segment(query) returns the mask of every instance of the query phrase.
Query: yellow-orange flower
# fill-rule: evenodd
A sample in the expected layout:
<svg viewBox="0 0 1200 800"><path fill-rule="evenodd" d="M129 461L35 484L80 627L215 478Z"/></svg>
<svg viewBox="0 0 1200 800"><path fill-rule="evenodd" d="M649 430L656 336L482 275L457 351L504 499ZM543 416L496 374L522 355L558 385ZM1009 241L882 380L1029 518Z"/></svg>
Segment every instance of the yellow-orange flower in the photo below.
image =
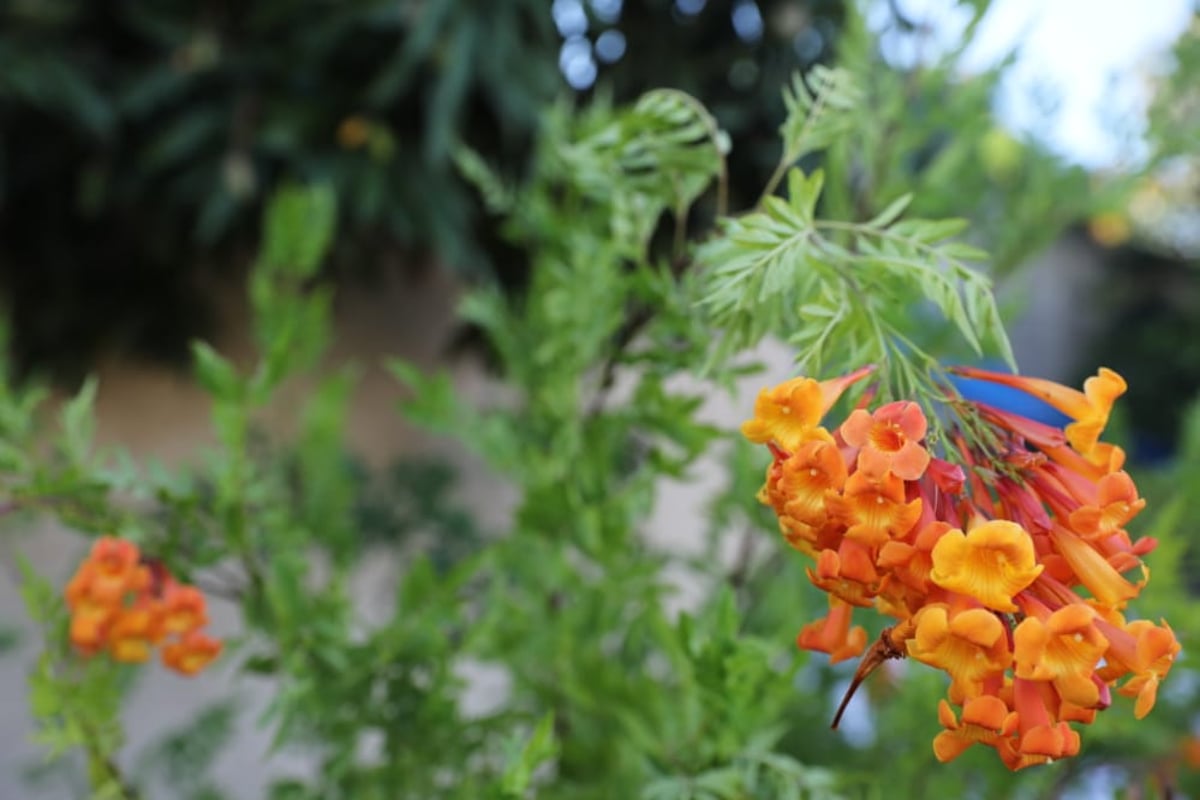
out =
<svg viewBox="0 0 1200 800"><path fill-rule="evenodd" d="M834 524L827 524L816 526L802 522L790 517L784 516L779 518L780 530L785 541L792 547L810 557L816 558L821 551L836 547L843 537L841 528Z"/></svg>
<svg viewBox="0 0 1200 800"><path fill-rule="evenodd" d="M809 377L798 377L775 387L761 391L755 405L755 417L742 425L742 433L750 440L757 443L774 442L786 450L793 451L807 441L819 440L832 441L832 435L818 425L823 414L822 405L823 397L819 383Z"/></svg>
<svg viewBox="0 0 1200 800"><path fill-rule="evenodd" d="M89 601L76 604L73 609L69 629L69 638L72 644L85 654L93 654L104 646L109 625L116 613L110 606Z"/></svg>
<svg viewBox="0 0 1200 800"><path fill-rule="evenodd" d="M869 476L859 470L848 478L843 495L827 497L827 507L832 514L847 526L845 536L872 547L878 547L892 538L902 537L911 530L921 513L921 499L914 499L906 503L904 481L895 475Z"/></svg>
<svg viewBox="0 0 1200 800"><path fill-rule="evenodd" d="M1018 719L1019 742L1016 752L1025 757L1008 764L1011 768L1016 769L1036 763L1072 756L1078 753L1080 742L1079 735L1064 721L1054 721L1048 712L1043 695L1038 683L1017 677L1013 681L1013 697Z"/></svg>
<svg viewBox="0 0 1200 800"><path fill-rule="evenodd" d="M1087 540L1104 538L1120 532L1129 521L1145 507L1145 500L1137 496L1137 489L1129 475L1122 470L1103 476L1097 484L1097 497L1095 505L1085 505L1071 512L1069 516L1069 524L1072 530Z"/></svg>
<svg viewBox="0 0 1200 800"><path fill-rule="evenodd" d="M827 517L826 498L830 492L837 492L843 490L848 474L846 464L837 446L831 442L817 440L805 443L790 457L781 463L781 472L776 490L786 497L781 516L786 516L809 525L818 526L823 525Z"/></svg>
<svg viewBox="0 0 1200 800"><path fill-rule="evenodd" d="M1159 682L1168 673L1181 647L1169 625L1164 621L1160 627L1146 620L1138 620L1122 627L1099 617L1094 623L1111 644L1105 655L1107 665L1099 674L1107 680L1116 680L1130 672L1134 676L1117 691L1123 695L1135 698L1135 717L1142 720L1154 707Z"/></svg>
<svg viewBox="0 0 1200 800"><path fill-rule="evenodd" d="M207 623L204 597L196 588L177 583L160 562L143 559L135 544L113 537L99 539L65 588L65 599L71 611L69 637L76 650L86 656L93 656L106 649L114 661L139 663L147 660L153 647L168 637L179 637L167 644L163 655L168 664L188 674L201 668L219 653L220 644L200 633L198 629Z"/></svg>
<svg viewBox="0 0 1200 800"><path fill-rule="evenodd" d="M866 647L866 630L860 626L851 627L852 617L852 606L831 595L829 599L830 610L826 617L804 626L797 638L797 645L804 649L826 652L830 657L830 663L836 663L860 655Z"/></svg>
<svg viewBox="0 0 1200 800"><path fill-rule="evenodd" d="M1015 672L1016 677L1036 681L1051 681L1060 697L1071 704L1085 708L1095 707L1100 701L1099 687L1093 679L1095 668L1108 646L1108 642L1093 624L1097 613L1090 607L1077 603L1060 608L1044 619L1030 615L1018 625L1013 633Z"/></svg>
<svg viewBox="0 0 1200 800"><path fill-rule="evenodd" d="M206 601L204 596L196 587L181 585L172 581L164 588L161 600L161 630L166 634L185 634L207 624Z"/></svg>
<svg viewBox="0 0 1200 800"><path fill-rule="evenodd" d="M156 614L149 606L143 606L123 610L115 616L107 635L107 644L112 657L119 662L138 663L148 660L155 635Z"/></svg>
<svg viewBox="0 0 1200 800"><path fill-rule="evenodd" d="M879 551L878 562L880 567L887 570L897 581L920 593L927 593L930 587L929 577L932 567L932 550L943 535L953 529L948 523L935 520L921 527L912 542L894 540L886 543Z"/></svg>
<svg viewBox="0 0 1200 800"><path fill-rule="evenodd" d="M818 555L816 570L808 569L807 574L814 585L852 605L870 608L879 589L880 578L875 568L870 552L864 544L844 538L837 550L825 549Z"/></svg>
<svg viewBox="0 0 1200 800"><path fill-rule="evenodd" d="M908 656L945 671L952 677L958 692L968 699L980 694L983 680L989 676L1002 673L1012 664L1006 629L996 615L986 609L974 608L951 613L945 604L926 605L915 617L915 635L907 641Z"/></svg>
<svg viewBox="0 0 1200 800"><path fill-rule="evenodd" d="M1037 563L1032 539L1020 525L1006 520L993 520L977 525L965 534L959 530L950 530L939 539L932 553L933 568L929 577L938 586L968 596L997 611L1012 612L1018 609L1012 597L1033 582L1045 567Z"/></svg>
<svg viewBox="0 0 1200 800"><path fill-rule="evenodd" d="M787 451L794 451L805 442L815 440L832 441L832 436L823 428L819 427L820 420L837 401L846 388L869 373L872 368L863 368L845 376L820 382L808 377L796 377L774 387L761 390L755 402L754 418L742 424L741 431L751 442L762 443L773 442Z"/></svg>
<svg viewBox="0 0 1200 800"><path fill-rule="evenodd" d="M220 654L222 647L221 643L198 631L193 631L162 648L162 660L164 665L186 676L195 675Z"/></svg>
<svg viewBox="0 0 1200 800"><path fill-rule="evenodd" d="M993 695L981 695L965 701L960 721L946 700L939 701L938 717L945 730L935 737L933 747L936 758L943 763L952 761L973 744L980 743L995 747L1002 737L1011 734L1015 729L1015 717L1003 700Z"/></svg>
<svg viewBox="0 0 1200 800"><path fill-rule="evenodd" d="M117 603L130 592L141 591L149 583L149 575L140 562L140 556L137 546L126 540L110 537L102 537L95 542L80 582L86 584L86 593L100 602Z"/></svg>
<svg viewBox="0 0 1200 800"><path fill-rule="evenodd" d="M1034 421L1019 413L955 397L947 417L972 406L981 432L952 420L936 454L925 450L926 412L913 402L893 402L872 410L868 398L831 435L819 423L849 375L829 393L813 380L797 379L763 394L745 431L752 440L767 442L774 456L760 499L772 505L787 541L816 561L808 578L829 595L830 614L800 631L798 645L830 653L834 662L864 652L865 631L851 627L851 607L870 607L899 621L865 651L834 720L834 728L855 689L885 660L907 656L944 671L952 678L947 698L937 710L944 729L933 742L936 758L948 762L977 741L991 746L1013 771L1077 754L1081 739L1070 723L1089 724L1112 703L1113 690L1135 698L1135 716L1147 714L1181 647L1168 625L1126 621L1120 610L1150 578L1141 558L1157 544L1151 538L1132 541L1124 526L1146 505L1123 466L1124 451L1098 439L1125 381L1105 368L1078 391L1047 381L961 368L961 374L1016 387L1053 405L1073 420L1065 429ZM1122 575L1139 568L1145 577L1136 585Z"/></svg>
<svg viewBox="0 0 1200 800"><path fill-rule="evenodd" d="M927 420L919 405L912 402L893 402L880 407L872 413L862 409L854 410L839 429L845 443L862 449L859 456L859 468L876 475L890 471L903 480L916 481L923 475L930 461L930 454L920 443L926 434Z"/></svg>
<svg viewBox="0 0 1200 800"><path fill-rule="evenodd" d="M1075 420L1064 429L1067 440L1074 449L1085 456L1090 454L1108 421L1114 401L1126 391L1127 385L1120 375L1108 368L1100 368L1097 375L1086 379L1082 392L1048 380L970 368L955 368L956 372L965 376L997 383L1019 389L1042 400Z"/></svg>

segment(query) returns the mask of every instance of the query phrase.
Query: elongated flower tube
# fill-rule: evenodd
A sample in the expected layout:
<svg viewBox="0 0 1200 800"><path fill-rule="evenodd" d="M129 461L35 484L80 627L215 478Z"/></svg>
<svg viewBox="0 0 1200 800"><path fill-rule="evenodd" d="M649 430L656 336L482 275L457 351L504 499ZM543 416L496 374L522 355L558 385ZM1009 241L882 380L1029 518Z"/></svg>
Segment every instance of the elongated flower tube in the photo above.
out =
<svg viewBox="0 0 1200 800"><path fill-rule="evenodd" d="M853 606L831 595L829 614L824 618L805 626L798 635L797 644L803 648L828 653L832 664L861 655L866 645L866 631L861 627L851 627Z"/></svg>
<svg viewBox="0 0 1200 800"><path fill-rule="evenodd" d="M1049 404L1075 420L1063 430L1067 440L1075 450L1086 456L1091 453L1106 425L1115 400L1126 392L1127 385L1122 377L1110 369L1101 368L1097 375L1086 379L1083 392L1047 380L967 368L959 368L955 371L964 376L997 383L1019 389Z"/></svg>
<svg viewBox="0 0 1200 800"><path fill-rule="evenodd" d="M743 434L770 447L772 458L760 499L775 511L784 540L813 561L808 580L829 595L829 615L802 628L796 644L829 655L831 663L861 655L859 666L834 719L834 727L857 687L886 659L908 657L948 674L948 694L936 711L944 730L933 740L934 755L948 762L976 743L992 748L1007 767L1016 770L1075 755L1082 745L1076 725L1087 725L1112 704L1114 693L1134 699L1134 717L1149 713L1181 647L1168 624L1125 620L1124 611L1150 578L1142 558L1154 550L1154 539L1134 539L1126 528L1146 506L1124 464L1123 450L1100 439L1115 401L1127 388L1121 376L1103 367L1080 391L1045 380L965 368L955 371L967 377L1012 387L1063 412L1071 421L1059 428L1009 410L948 395L937 419L948 420L935 448L929 442L928 398L859 403L839 425L824 421L840 395L870 372L864 369L825 382L799 377L762 392ZM870 608L897 621L868 646L864 629L851 625L855 608ZM879 388L868 385L863 396L876 397Z"/></svg>

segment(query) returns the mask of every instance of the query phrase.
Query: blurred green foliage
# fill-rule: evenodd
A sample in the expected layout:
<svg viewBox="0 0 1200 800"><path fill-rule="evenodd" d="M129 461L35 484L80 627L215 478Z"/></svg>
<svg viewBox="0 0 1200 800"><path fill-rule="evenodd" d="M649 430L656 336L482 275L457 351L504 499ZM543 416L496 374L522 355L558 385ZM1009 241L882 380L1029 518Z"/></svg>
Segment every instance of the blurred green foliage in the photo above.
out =
<svg viewBox="0 0 1200 800"><path fill-rule="evenodd" d="M451 137L427 153L475 184L504 237L530 259L528 287L516 294L487 283L469 293L461 310L493 350L505 396L476 405L444 374L427 374L397 359L388 366L406 389L405 418L472 448L516 494L506 530L484 532L452 498L452 477L427 466L366 478L342 449L342 431L356 374L350 366L320 378L299 413L295 440L270 441L254 425L290 377L313 373L331 342L332 283L322 271L359 222L353 195L332 171L282 170L261 215L262 236L247 287L258 359L243 369L202 341L191 346L193 372L211 399L215 446L190 468L152 468L91 446L93 384L51 417L42 390L7 379L0 395L0 477L6 490L8 535L19 548L32 515L51 514L86 535L117 531L233 607L240 621L221 663L230 680L268 686L273 701L261 724L279 751L304 754L314 769L300 777L267 772L269 798L623 798L720 800L907 796L1028 798L1189 785L1181 754L1197 711L1186 529L1197 447L1153 487L1156 510L1146 521L1163 542L1141 612L1171 619L1186 647L1151 718L1135 724L1123 699L1086 732L1080 757L1012 775L983 747L941 766L930 748L943 681L913 663L872 676L840 733L826 727L849 673L794 649L795 632L825 605L754 496L763 470L760 455L705 419L703 401L756 368L749 348L767 336L797 344L800 357L831 375L871 359L882 361L887 394L928 391L928 374L946 354L1005 352L987 276L969 267L993 248L1002 270L1099 200L1079 180L1030 148L1002 140L1002 157L974 158L998 141L985 107L995 73L959 81L953 53L904 75L883 68L874 38L853 15L845 20L840 67L788 83L775 146L750 192L733 164L739 149L715 106L676 88L651 91L626 104L599 93L589 105L545 105L526 168L514 171L472 142ZM41 743L67 773L85 756L82 778L96 797L178 796L194 800L238 794L212 767L239 711L229 704L212 705L135 757L126 752L119 710L138 671L70 651L62 588L24 567L26 602L45 644L29 690ZM691 479L703 459L723 467L726 484L698 514L689 556L650 547L645 534L665 481ZM384 540L399 542L395 592L366 615L353 592L359 568ZM484 707L464 707L466 692L483 668L500 671L506 683ZM249 32L290 30L290 16L261 5L239 11ZM685 572L703 591L687 611L674 612L671 575ZM327 25L294 26L306 45L348 35L330 10ZM446 3L429 3L447 16L423 19L435 38L469 25ZM1007 215L1054 191L1059 214ZM440 51L412 33L415 70ZM336 79L295 55L299 77ZM526 5L494 5L485 14L529 13ZM84 13L63 5L64 26Z"/></svg>
<svg viewBox="0 0 1200 800"><path fill-rule="evenodd" d="M96 353L111 347L183 363L189 337L211 333L213 311L207 302L215 278L239 274L253 245L264 200L284 181L323 181L338 196L340 234L327 269L348 279L378 269L384 255L400 249L416 263L426 251L458 273L524 283L524 258L498 246L495 228L449 162L454 148L465 143L516 176L523 174L544 105L570 92L558 68L561 37L547 3L536 0L490 3L473 0L356 0L332 5L314 0L202 6L186 3L123 3L113 6L15 0L0 4L0 273L11 313L19 368L53 368L70 379L85 375ZM615 18L578 6L593 39L605 30L623 30L629 45L617 64L603 66L602 82L624 102L655 86L674 85L718 104L738 141L769 141L780 113L776 88L789 72L831 54L841 2L765 2L764 13L795 13L816 39L802 60L784 33L744 42L733 34L726 3L693 15L681 15L665 0L620 8ZM753 164L738 163L739 186L758 185ZM738 157L760 155L747 145Z"/></svg>
<svg viewBox="0 0 1200 800"><path fill-rule="evenodd" d="M193 5L126 3L110 9L66 2L0 3L0 277L10 308L17 365L76 380L86 374L97 354L113 348L183 363L189 337L212 333L212 285L243 270L265 198L286 181L323 181L338 198L340 232L326 269L347 281L379 269L386 253L405 251L414 264L427 252L459 273L524 286L529 256L511 247L450 162L464 143L514 180L526 174L542 108L557 97L601 95L626 104L654 87L673 87L702 100L731 140L725 193L732 208L751 205L778 160L775 132L786 112L777 90L794 73L835 58L854 66L866 95L838 143L820 157L837 161L845 181L829 188L839 216L867 220L903 193L914 193L922 217L970 216L985 228L998 271L1005 271L1100 199L1081 175L992 127L989 105L999 70L957 80L958 51L933 64L901 69L886 63L859 19L841 0L759 0L759 28L736 32L730 12L748 3L678 4L665 0L620 5L564 2L580 14L584 27L559 26L544 2L479 3L474 0L287 2L196 9ZM623 53L613 64L600 60L595 88L572 93L558 64L565 36L588 46L607 33L623 36ZM866 110L904 125L863 124ZM707 199L696 212L700 223L720 212ZM910 23L898 15L889 25L903 32Z"/></svg>

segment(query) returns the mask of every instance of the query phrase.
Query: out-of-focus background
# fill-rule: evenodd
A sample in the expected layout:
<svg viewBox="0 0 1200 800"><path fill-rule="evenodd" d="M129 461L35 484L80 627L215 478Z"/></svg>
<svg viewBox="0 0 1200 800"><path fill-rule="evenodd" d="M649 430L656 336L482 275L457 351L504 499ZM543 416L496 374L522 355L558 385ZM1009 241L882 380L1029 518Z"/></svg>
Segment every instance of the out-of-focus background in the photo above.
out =
<svg viewBox="0 0 1200 800"><path fill-rule="evenodd" d="M836 60L847 45L894 81L916 124L879 143L879 153L969 178L918 195L929 215L968 213L987 235L1021 370L1075 384L1099 363L1118 369L1131 383L1123 421L1139 461L1169 461L1186 411L1200 391L1200 40L1197 5L1187 0L1131 4L1114 0L889 0L609 0L413 1L80 4L63 0L11 0L0 5L0 284L13 358L22 376L48 379L66 393L89 374L99 375L99 440L169 464L194 456L210 439L207 401L188 376L188 341L202 337L241 363L252 357L243 284L256 245L263 202L283 180L322 180L335 188L339 204L338 238L326 273L338 285L335 362L358 361L363 375L352 404L347 447L364 471L409 487L443 463L458 472L453 495L498 528L506 512L505 488L464 455L407 427L393 409L399 392L379 364L385 354L451 368L465 392L493 392L487 354L454 311L464 286L491 280L518 294L529 278L528 255L511 248L454 165L455 149L466 143L510 176L523 174L540 119L553 102L630 101L651 87L677 87L703 100L731 136L731 208L750 206L778 157L775 131L784 114L779 90L793 72ZM0 799L34 797L26 779L38 773L22 681L33 651L15 583L0 577ZM226 689L219 671L181 694L173 677L154 675L139 689L128 720L132 742L149 742L166 723ZM251 798L270 775L305 766L268 753L250 711L238 721L245 744L223 754L219 768ZM79 539L47 528L22 537L21 547L45 573L66 578L83 549ZM359 591L365 609L389 585L391 565L383 558L364 571ZM1047 237L1006 239L1006 220L1045 218ZM701 507L702 482L670 489L673 508ZM960 92L943 106L921 91L931 75ZM745 415L745 399L709 409L726 425ZM479 674L468 702L486 705L496 677ZM765 353L778 376L789 373L786 351ZM263 423L284 432L292 421L283 413Z"/></svg>

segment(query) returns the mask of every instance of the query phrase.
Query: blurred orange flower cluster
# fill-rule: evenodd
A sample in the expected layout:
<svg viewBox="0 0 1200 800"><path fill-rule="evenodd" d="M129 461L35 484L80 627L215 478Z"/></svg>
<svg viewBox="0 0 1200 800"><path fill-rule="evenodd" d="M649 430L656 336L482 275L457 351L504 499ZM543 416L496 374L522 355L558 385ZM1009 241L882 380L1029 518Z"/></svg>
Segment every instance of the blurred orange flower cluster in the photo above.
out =
<svg viewBox="0 0 1200 800"><path fill-rule="evenodd" d="M221 643L201 631L208 621L205 596L194 587L177 582L162 565L145 561L134 543L119 538L103 537L96 541L88 558L81 565L66 587L65 596L71 612L69 639L80 652L91 656L105 649L116 661L138 663L147 661L153 647L161 645L161 659L166 666L185 675L195 675L220 653Z"/></svg>
<svg viewBox="0 0 1200 800"><path fill-rule="evenodd" d="M801 629L798 646L830 654L832 663L864 654L851 690L885 659L907 656L947 672L952 682L937 714L945 730L933 740L937 759L948 762L976 742L989 745L1012 770L1076 754L1081 742L1070 722L1089 724L1111 701L1111 690L1136 698L1135 716L1147 715L1180 647L1167 622L1128 621L1122 612L1149 578L1140 558L1156 546L1151 538L1132 541L1124 526L1146 505L1123 466L1124 452L1099 440L1115 399L1126 390L1123 378L1105 368L1087 381L1082 392L1048 381L966 368L956 371L968 377L1014 387L1053 406L1073 420L1063 430L978 402L973 409L992 441L972 444L959 428L949 429L942 459L927 449L925 412L914 402L891 402L870 410L865 401L832 431L820 423L847 387L871 373L868 368L822 383L802 376L761 392L743 434L753 442L767 444L774 456L759 498L775 510L785 541L814 560L808 579L829 595L829 615ZM899 621L869 648L864 628L851 626L854 607L871 607Z"/></svg>

